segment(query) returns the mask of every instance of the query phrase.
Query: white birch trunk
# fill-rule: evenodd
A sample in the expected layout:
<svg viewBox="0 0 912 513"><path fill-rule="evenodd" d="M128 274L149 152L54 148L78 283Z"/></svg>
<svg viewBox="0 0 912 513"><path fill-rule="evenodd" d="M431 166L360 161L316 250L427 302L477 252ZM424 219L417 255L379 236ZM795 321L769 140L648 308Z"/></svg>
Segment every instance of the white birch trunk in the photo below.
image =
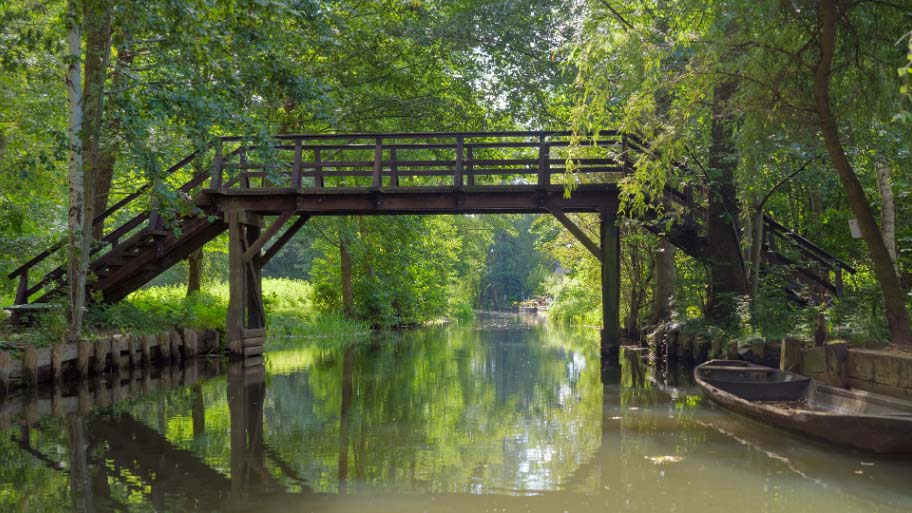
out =
<svg viewBox="0 0 912 513"><path fill-rule="evenodd" d="M66 56L66 85L68 101L68 124L69 162L68 171L69 193L68 228L69 234L68 257L68 275L70 310L70 329L68 335L71 341L78 339L81 333L86 299L87 262L89 247L89 239L85 230L86 199L83 172L83 151L81 137L83 116L82 111L81 62L81 45L80 8L78 0L68 0L66 20L68 50Z"/></svg>
<svg viewBox="0 0 912 513"><path fill-rule="evenodd" d="M881 159L878 159L876 172L879 190L882 202L881 215L881 232L896 273L899 277L899 270L897 256L897 249L895 233L895 204L892 189L892 183L889 164Z"/></svg>

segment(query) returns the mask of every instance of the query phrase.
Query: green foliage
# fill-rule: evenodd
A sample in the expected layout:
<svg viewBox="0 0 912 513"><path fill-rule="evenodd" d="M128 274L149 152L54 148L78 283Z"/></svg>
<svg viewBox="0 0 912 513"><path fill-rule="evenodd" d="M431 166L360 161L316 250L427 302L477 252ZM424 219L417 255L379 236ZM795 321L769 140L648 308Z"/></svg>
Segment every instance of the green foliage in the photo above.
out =
<svg viewBox="0 0 912 513"><path fill-rule="evenodd" d="M186 296L185 287L180 285L147 287L130 295L127 300L112 304L94 305L87 319L98 329L111 329L127 332L154 332L181 327L225 330L225 316L228 300L228 288L226 283L209 283L202 291ZM295 337L332 336L362 332L367 329L363 324L346 319L335 313L317 313L312 306L313 287L305 281L266 277L263 281L263 294L271 341Z"/></svg>

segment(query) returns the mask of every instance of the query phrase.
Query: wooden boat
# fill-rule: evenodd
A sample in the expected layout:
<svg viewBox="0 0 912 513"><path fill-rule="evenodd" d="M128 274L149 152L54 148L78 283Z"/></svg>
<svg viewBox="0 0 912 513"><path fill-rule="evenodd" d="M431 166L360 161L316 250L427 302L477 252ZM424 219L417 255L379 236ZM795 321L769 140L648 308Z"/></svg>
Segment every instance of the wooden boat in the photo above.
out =
<svg viewBox="0 0 912 513"><path fill-rule="evenodd" d="M710 399L735 412L784 428L799 432L838 444L879 453L912 453L912 402L872 393L831 387L797 374L736 360L713 360L698 366L694 372L696 383Z"/></svg>

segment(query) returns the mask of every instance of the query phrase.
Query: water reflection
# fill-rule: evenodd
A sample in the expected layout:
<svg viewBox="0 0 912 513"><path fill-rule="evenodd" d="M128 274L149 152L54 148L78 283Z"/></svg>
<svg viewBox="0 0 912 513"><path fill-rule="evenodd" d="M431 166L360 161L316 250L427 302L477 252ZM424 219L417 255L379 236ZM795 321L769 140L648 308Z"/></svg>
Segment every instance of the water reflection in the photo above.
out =
<svg viewBox="0 0 912 513"><path fill-rule="evenodd" d="M341 349L297 349L268 353L265 361L235 362L225 372L210 362L96 382L79 390L43 392L12 417L15 407L3 406L9 425L0 439L0 511L325 511L592 511L643 511L888 512L912 510L905 479L912 466L901 459L874 457L840 450L742 419L707 404L690 384L690 372L656 371L628 353L615 368L599 366L597 332L554 330L532 320L491 317L480 327L440 327L387 335Z"/></svg>

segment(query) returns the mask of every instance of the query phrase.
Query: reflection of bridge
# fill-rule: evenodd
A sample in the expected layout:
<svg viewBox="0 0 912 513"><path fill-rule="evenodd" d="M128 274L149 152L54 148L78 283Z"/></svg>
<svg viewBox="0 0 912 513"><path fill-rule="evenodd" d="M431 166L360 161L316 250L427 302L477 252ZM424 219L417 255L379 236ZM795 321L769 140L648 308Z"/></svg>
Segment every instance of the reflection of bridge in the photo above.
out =
<svg viewBox="0 0 912 513"><path fill-rule="evenodd" d="M95 225L121 223L106 234L93 252L91 271L98 279L89 286L109 301L120 300L227 229L229 235L230 297L227 328L231 351L246 356L262 353L265 319L261 290L261 269L312 216L347 215L401 215L483 213L551 213L602 263L603 347L613 353L619 344L619 231L616 221L618 209L618 181L632 171L632 162L647 149L633 137L605 131L597 139L577 137L567 132L488 132L482 133L419 133L279 136L266 142L230 137L220 139L210 154L196 153L183 159L164 174L180 185L179 190L194 199L185 206L196 211L166 224L157 211L147 211L128 219L123 215L134 201L143 201L148 185L121 200L95 218ZM823 292L840 293L842 270L852 268L767 218L765 265L783 267L794 283L803 282ZM706 211L692 192L667 189L666 196L675 207L669 239L694 257L705 258ZM9 275L20 280L15 304L24 305L60 291L65 277L64 265L50 270L34 284L30 279L61 248L62 243L34 258ZM601 219L597 243L566 215L581 212L598 213ZM211 169L187 171L189 165L211 158Z"/></svg>

